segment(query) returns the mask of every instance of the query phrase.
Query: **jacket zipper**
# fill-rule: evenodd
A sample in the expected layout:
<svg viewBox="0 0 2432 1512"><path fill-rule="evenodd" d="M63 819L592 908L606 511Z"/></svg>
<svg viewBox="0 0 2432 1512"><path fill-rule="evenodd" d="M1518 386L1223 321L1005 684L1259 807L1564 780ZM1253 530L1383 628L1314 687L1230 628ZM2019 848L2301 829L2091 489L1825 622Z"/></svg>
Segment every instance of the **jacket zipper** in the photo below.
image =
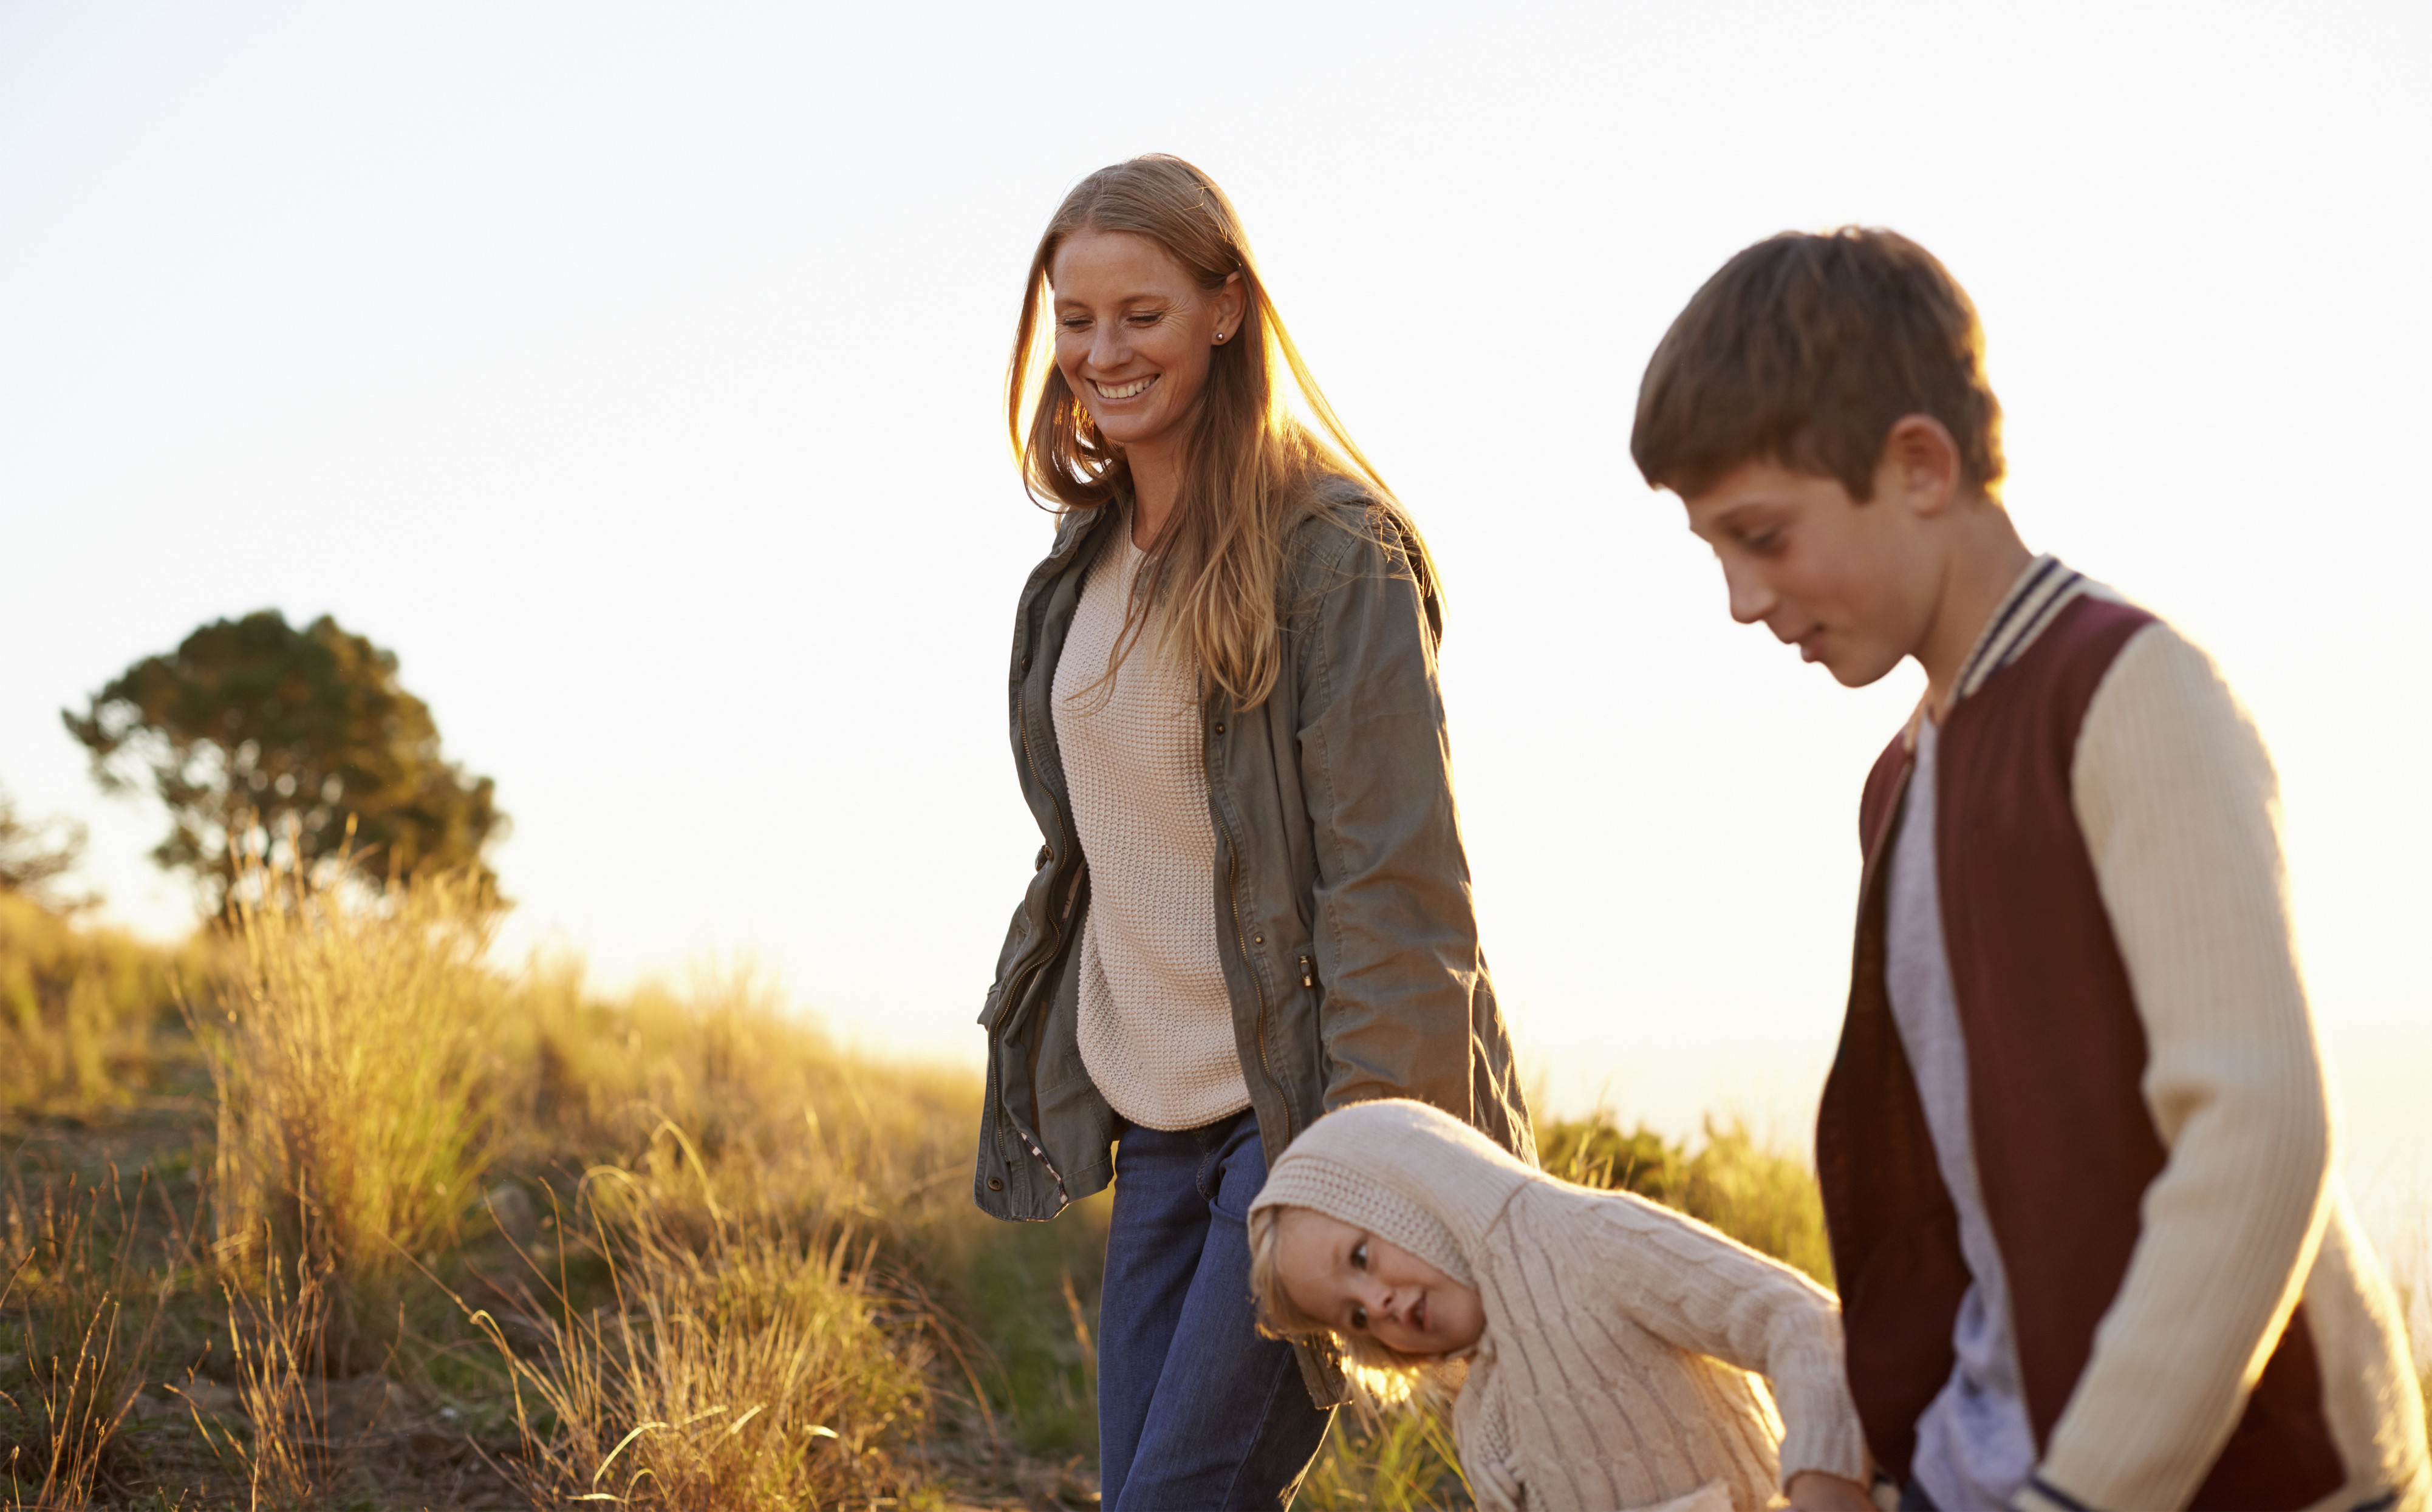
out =
<svg viewBox="0 0 2432 1512"><path fill-rule="evenodd" d="M1298 958L1302 975L1302 983L1304 988L1314 989L1313 961L1311 955L1304 954Z"/></svg>
<svg viewBox="0 0 2432 1512"><path fill-rule="evenodd" d="M1029 733L1026 707L1021 724L1022 750L1025 762L1049 801L1056 819L1058 840L1065 837L1066 825L1061 809L1038 764ZM1016 1119L1015 1123L1030 1153L1046 1168L1056 1184L1059 1208L1071 1202L1065 1181L1036 1137ZM1068 922L1077 896L1080 878L1076 875L1067 895L1063 911L1050 918L1050 946L1041 960L1052 960L1060 949L1063 924ZM1008 1000L1016 1003L1039 970L1037 961L1028 971L1007 985ZM1053 865L1056 856L1050 843L1048 862Z"/></svg>

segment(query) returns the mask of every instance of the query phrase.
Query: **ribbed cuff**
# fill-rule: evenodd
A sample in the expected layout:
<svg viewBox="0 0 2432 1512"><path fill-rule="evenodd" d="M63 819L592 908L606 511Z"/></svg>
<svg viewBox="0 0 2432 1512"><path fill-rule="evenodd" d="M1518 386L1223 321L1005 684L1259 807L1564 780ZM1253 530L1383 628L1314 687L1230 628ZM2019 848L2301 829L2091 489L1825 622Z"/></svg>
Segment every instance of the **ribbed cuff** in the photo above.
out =
<svg viewBox="0 0 2432 1512"><path fill-rule="evenodd" d="M1778 1455L1783 1488L1797 1473L1815 1470L1865 1485L1869 1477L1869 1457L1862 1424L1846 1392L1842 1353L1836 1349L1797 1349L1785 1352L1772 1362L1771 1390L1786 1429Z"/></svg>

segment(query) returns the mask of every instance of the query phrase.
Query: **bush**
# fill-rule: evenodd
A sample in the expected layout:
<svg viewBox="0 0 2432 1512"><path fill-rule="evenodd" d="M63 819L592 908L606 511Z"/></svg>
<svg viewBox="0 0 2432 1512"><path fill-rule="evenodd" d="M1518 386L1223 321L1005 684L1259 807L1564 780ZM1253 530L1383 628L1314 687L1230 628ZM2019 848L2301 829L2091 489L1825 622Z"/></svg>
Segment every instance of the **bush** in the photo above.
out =
<svg viewBox="0 0 2432 1512"><path fill-rule="evenodd" d="M1834 1285L1819 1192L1806 1162L1760 1147L1738 1120L1720 1130L1709 1118L1702 1146L1692 1155L1685 1141L1668 1141L1643 1126L1626 1134L1602 1112L1585 1119L1559 1121L1542 1133L1541 1162L1547 1172L1584 1185L1630 1191L1697 1218L1733 1238L1807 1273L1828 1288Z"/></svg>
<svg viewBox="0 0 2432 1512"><path fill-rule="evenodd" d="M431 877L373 894L256 869L236 899L237 961L218 1012L196 1014L219 1099L214 1189L218 1259L246 1285L260 1287L274 1268L325 1277L329 1319L312 1364L340 1376L378 1366L391 1335L400 1279L413 1261L454 1240L491 1156L485 1045L501 1013L502 987L483 963L494 916L486 894L458 878Z"/></svg>

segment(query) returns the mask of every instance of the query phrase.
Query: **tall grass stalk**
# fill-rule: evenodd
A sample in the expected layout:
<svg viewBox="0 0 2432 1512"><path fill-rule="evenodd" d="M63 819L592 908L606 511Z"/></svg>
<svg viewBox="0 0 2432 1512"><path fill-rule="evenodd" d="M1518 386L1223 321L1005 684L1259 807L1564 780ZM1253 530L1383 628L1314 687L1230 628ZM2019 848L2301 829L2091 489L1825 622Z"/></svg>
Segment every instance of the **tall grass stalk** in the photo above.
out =
<svg viewBox="0 0 2432 1512"><path fill-rule="evenodd" d="M242 1435L194 1408L193 1422L206 1443L245 1488L249 1512L310 1506L332 1478L333 1455L322 1431L329 1416L327 1378L319 1372L317 1352L327 1335L330 1299L324 1283L327 1267L299 1256L272 1268L258 1291L244 1295L223 1286L237 1399L246 1430Z"/></svg>
<svg viewBox="0 0 2432 1512"><path fill-rule="evenodd" d="M490 1158L483 1045L500 1013L501 983L482 964L496 915L492 899L463 878L424 879L371 893L344 882L325 885L301 873L256 870L236 892L237 964L219 1013L195 1015L220 1100L214 1190L219 1259L253 1285L282 1266L316 1275L327 1293L327 1316L308 1363L322 1373L346 1374L380 1364L408 1256L431 1252L455 1238Z"/></svg>
<svg viewBox="0 0 2432 1512"><path fill-rule="evenodd" d="M875 1247L840 1223L807 1229L776 1218L748 1219L729 1211L706 1189L608 1168L587 1176L581 1205L589 1218L589 1241L609 1263L613 1304L579 1314L563 1287L554 1287L554 1316L538 1321L546 1345L536 1355L515 1352L498 1321L480 1314L515 1384L515 1412L526 1450L509 1470L538 1508L583 1498L629 1507L774 1509L870 1502L904 1486L894 1452L926 1424L929 1409L927 1325L918 1309L878 1284L870 1263ZM690 1163L698 1184L708 1177L696 1153Z"/></svg>
<svg viewBox="0 0 2432 1512"><path fill-rule="evenodd" d="M142 1178L130 1201L114 1169L104 1184L80 1192L75 1183L30 1193L14 1179L6 1204L6 1249L0 1251L0 1319L12 1319L24 1374L14 1392L0 1385L0 1432L11 1504L73 1509L86 1507L115 1454L118 1437L145 1383L142 1371L168 1302L172 1271L150 1276L137 1265L134 1218L150 1187Z"/></svg>

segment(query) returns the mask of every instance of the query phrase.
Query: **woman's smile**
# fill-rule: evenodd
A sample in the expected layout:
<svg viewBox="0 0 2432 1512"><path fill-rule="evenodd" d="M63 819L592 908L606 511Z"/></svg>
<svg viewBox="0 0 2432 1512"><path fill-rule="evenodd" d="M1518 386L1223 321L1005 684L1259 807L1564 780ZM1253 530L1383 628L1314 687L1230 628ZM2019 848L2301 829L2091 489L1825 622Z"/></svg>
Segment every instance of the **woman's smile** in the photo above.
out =
<svg viewBox="0 0 2432 1512"><path fill-rule="evenodd" d="M1055 360L1069 387L1086 408L1102 439L1124 453L1139 509L1135 539L1154 539L1174 498L1183 445L1208 378L1213 355L1241 324L1241 291L1237 276L1208 289L1167 247L1138 234L1084 227L1062 242L1048 264L1056 314Z"/></svg>

